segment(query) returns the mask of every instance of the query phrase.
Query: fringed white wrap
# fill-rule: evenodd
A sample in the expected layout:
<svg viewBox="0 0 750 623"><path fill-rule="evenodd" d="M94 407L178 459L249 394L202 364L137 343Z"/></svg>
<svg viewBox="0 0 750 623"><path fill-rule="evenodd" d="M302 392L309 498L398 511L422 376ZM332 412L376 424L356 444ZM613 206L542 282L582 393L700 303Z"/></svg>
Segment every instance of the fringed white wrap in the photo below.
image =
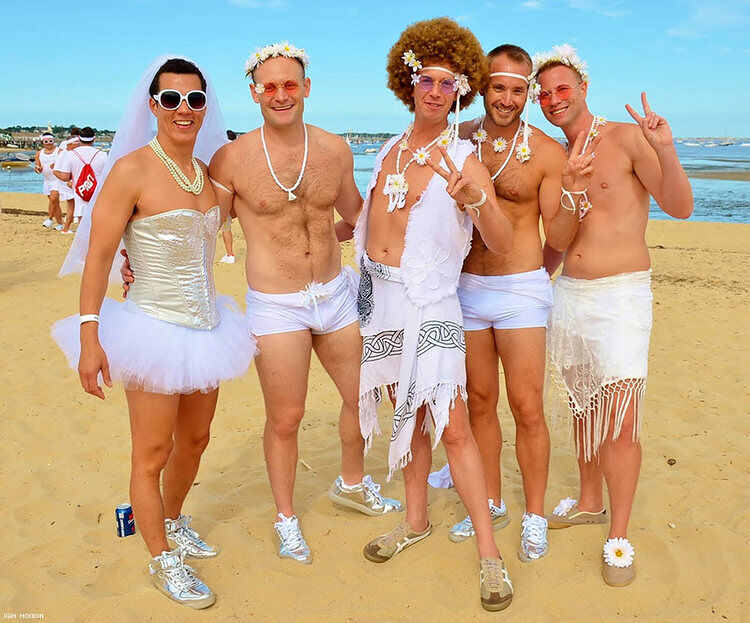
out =
<svg viewBox="0 0 750 623"><path fill-rule="evenodd" d="M588 462L597 454L599 447L610 435L613 440L620 435L626 415L631 406L634 412L632 440L640 437L648 364L648 351L652 320L652 295L650 287L650 270L590 280L576 279L564 276L558 278L553 288L554 303L547 335L547 347L551 364L548 369L548 390L564 386L567 400L559 400L560 396L549 396L547 410L553 420L561 415L565 401L573 414L578 454Z"/></svg>

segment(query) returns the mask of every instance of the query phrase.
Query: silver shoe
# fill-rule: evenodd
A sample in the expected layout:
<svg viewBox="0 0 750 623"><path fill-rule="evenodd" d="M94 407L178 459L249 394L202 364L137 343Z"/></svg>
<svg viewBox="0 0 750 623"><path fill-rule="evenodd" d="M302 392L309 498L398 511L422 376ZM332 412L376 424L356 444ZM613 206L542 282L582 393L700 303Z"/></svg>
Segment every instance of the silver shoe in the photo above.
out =
<svg viewBox="0 0 750 623"><path fill-rule="evenodd" d="M525 512L522 519L522 524L521 539L518 554L519 559L523 562L530 562L538 559L546 555L549 550L547 535L548 522L544 517L531 513Z"/></svg>
<svg viewBox="0 0 750 623"><path fill-rule="evenodd" d="M218 546L210 546L202 540L198 532L188 526L192 520L192 516L180 514L176 520L165 519L165 526L168 539L173 542L176 546L184 550L186 556L199 559L212 558L218 555L222 549Z"/></svg>
<svg viewBox="0 0 750 623"><path fill-rule="evenodd" d="M196 609L207 608L215 602L215 595L196 573L192 568L184 564L184 553L179 547L171 551L166 551L151 560L149 564L149 570L152 584L161 592L177 603Z"/></svg>
<svg viewBox="0 0 750 623"><path fill-rule="evenodd" d="M309 547L306 542L302 534L298 519L295 514L289 518L279 513L278 515L279 521L273 524L280 542L278 553L281 558L289 558L303 564L310 564L313 557Z"/></svg>
<svg viewBox="0 0 750 623"><path fill-rule="evenodd" d="M448 537L453 542L459 543L475 536L475 531L470 515L450 528ZM493 530L498 530L508 525L510 519L507 512L507 508L502 498L499 506L494 506L494 500L489 499L488 504Z"/></svg>
<svg viewBox="0 0 750 623"><path fill-rule="evenodd" d="M329 498L337 505L353 509L371 516L383 515L390 512L400 512L403 508L402 503L397 500L381 496L380 491L381 485L374 482L369 475L365 475L362 482L353 486L348 486L344 484L342 476L338 477L332 485L329 492Z"/></svg>

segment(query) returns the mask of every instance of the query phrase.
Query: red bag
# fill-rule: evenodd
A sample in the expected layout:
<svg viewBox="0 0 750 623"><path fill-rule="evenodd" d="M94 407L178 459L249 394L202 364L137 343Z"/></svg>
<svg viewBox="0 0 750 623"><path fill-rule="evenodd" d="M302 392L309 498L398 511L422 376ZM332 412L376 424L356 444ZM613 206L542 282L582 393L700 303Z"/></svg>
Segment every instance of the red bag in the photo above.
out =
<svg viewBox="0 0 750 623"><path fill-rule="evenodd" d="M97 186L97 179L91 164L99 153L98 149L87 164L76 150L72 152L83 162L84 166L75 183L74 189L77 195L87 202L91 200Z"/></svg>

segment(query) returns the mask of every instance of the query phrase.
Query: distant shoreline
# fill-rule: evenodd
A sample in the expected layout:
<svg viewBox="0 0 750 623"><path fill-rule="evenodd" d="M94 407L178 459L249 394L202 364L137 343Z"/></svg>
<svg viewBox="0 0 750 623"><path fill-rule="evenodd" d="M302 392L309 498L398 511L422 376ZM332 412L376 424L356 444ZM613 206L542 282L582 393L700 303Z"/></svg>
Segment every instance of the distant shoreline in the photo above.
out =
<svg viewBox="0 0 750 623"><path fill-rule="evenodd" d="M698 178L723 180L740 181L750 181L750 170L743 170L741 171L691 171L687 172L688 178Z"/></svg>

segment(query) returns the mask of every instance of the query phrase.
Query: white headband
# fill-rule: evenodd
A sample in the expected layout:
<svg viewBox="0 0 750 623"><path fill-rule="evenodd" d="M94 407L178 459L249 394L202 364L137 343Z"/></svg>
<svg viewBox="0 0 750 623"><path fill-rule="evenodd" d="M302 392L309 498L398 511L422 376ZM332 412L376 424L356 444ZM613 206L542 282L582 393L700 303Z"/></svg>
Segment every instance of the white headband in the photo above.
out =
<svg viewBox="0 0 750 623"><path fill-rule="evenodd" d="M95 137L78 137L80 138L80 142L93 142L95 139Z"/></svg>
<svg viewBox="0 0 750 623"><path fill-rule="evenodd" d="M520 79L524 81L528 84L529 82L529 77L520 74L509 72L495 72L489 74L489 77L495 77L500 76L511 77Z"/></svg>

